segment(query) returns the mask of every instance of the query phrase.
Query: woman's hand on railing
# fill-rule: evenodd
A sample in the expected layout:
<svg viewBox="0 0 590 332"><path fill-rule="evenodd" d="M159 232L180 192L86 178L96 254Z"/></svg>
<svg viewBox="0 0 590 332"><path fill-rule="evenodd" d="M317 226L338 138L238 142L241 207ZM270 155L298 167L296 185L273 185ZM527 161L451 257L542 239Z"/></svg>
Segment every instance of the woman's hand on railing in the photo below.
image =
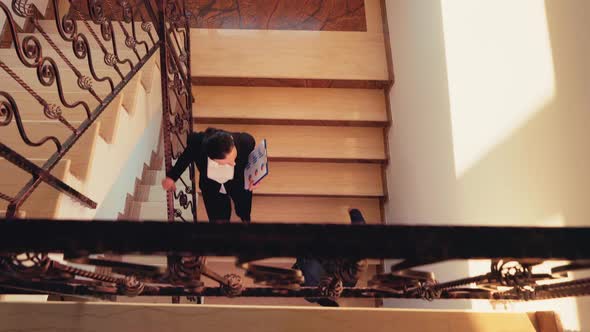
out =
<svg viewBox="0 0 590 332"><path fill-rule="evenodd" d="M164 190L168 191L172 190L176 191L176 187L175 182L174 180L168 177L166 177L166 178L162 180L162 186Z"/></svg>

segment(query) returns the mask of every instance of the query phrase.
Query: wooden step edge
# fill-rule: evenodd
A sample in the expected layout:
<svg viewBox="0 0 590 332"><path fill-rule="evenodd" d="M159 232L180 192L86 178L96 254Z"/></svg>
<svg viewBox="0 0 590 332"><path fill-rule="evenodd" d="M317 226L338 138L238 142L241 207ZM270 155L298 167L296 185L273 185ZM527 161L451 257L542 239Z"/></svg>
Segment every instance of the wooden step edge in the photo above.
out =
<svg viewBox="0 0 590 332"><path fill-rule="evenodd" d="M133 115L135 112L135 106L137 98L137 93L139 88L141 88L141 81L142 71L139 71L128 83L125 87L122 93L123 95L122 104L125 109L129 115Z"/></svg>
<svg viewBox="0 0 590 332"><path fill-rule="evenodd" d="M253 194L254 196L277 197L291 197L295 198L300 197L310 197L333 198L352 198L377 198L381 199L385 196L382 194L361 194L357 195L351 194L344 194L340 195L330 194L314 194L292 193L283 193L261 192L254 191ZM156 187L160 188L160 183L154 184L145 184L143 183L138 185L136 191L142 193L141 197L148 195L152 187ZM201 191L197 183L196 187L197 191L200 196ZM160 202L158 201L141 201L144 202Z"/></svg>
<svg viewBox="0 0 590 332"><path fill-rule="evenodd" d="M193 124L238 124L261 125L285 125L308 126L329 126L352 127L384 127L388 126L388 121L372 121L336 120L320 120L298 119L280 119L258 118L226 118L204 117L198 115L198 108L192 107L196 111L197 115L193 117Z"/></svg>
<svg viewBox="0 0 590 332"><path fill-rule="evenodd" d="M348 198L352 199L359 198L383 198L382 194L369 194L363 195L345 194L341 195L327 194L316 194L312 193L310 194L292 193L294 194L288 193L258 193L254 192L253 196L258 196L289 197L311 197L334 198ZM198 193L200 194L200 189L198 189Z"/></svg>
<svg viewBox="0 0 590 332"><path fill-rule="evenodd" d="M70 151L64 156L71 160L71 165L70 170L73 175L82 181L85 181L95 165L94 156L94 152L99 139L101 138L99 134L101 125L101 121L96 121L82 136L74 145Z"/></svg>
<svg viewBox="0 0 590 332"><path fill-rule="evenodd" d="M312 88L348 88L371 89L386 89L390 84L390 80L347 80L325 79L301 79L297 78L285 79L270 78L250 77L221 77L199 76L192 76L192 86L239 86L262 87L289 87Z"/></svg>
<svg viewBox="0 0 590 332"><path fill-rule="evenodd" d="M109 145L115 142L118 130L117 130L120 119L121 113L121 109L123 97L119 93L115 98L108 106L98 118L101 122L99 134Z"/></svg>
<svg viewBox="0 0 590 332"><path fill-rule="evenodd" d="M355 163L378 164L385 164L387 160L383 159L363 158L322 158L300 157L268 157L269 162L296 162L319 163Z"/></svg>
<svg viewBox="0 0 590 332"><path fill-rule="evenodd" d="M159 56L157 52L147 61L142 70L143 72L145 69L145 73L142 76L140 81L147 93L151 92L153 84L153 78L157 70L159 73L159 68L156 64L158 61L155 60L159 58Z"/></svg>
<svg viewBox="0 0 590 332"><path fill-rule="evenodd" d="M128 216L129 216L130 212L131 204L133 202L134 198L133 194L127 193L125 199L125 205L124 203L123 211L119 212L119 218L117 219L121 219L121 215L124 218Z"/></svg>

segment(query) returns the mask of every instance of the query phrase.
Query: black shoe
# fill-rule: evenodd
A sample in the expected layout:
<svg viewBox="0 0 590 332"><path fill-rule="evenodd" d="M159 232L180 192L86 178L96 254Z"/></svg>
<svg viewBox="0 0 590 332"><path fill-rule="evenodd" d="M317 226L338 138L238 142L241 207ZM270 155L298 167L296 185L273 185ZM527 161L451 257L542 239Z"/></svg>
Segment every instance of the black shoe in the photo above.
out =
<svg viewBox="0 0 590 332"><path fill-rule="evenodd" d="M326 298L322 298L317 301L317 302L320 306L327 307L339 307L339 305L336 301Z"/></svg>
<svg viewBox="0 0 590 332"><path fill-rule="evenodd" d="M351 220L351 224L365 224L365 220L360 210L356 209L350 209L349 211L349 215Z"/></svg>

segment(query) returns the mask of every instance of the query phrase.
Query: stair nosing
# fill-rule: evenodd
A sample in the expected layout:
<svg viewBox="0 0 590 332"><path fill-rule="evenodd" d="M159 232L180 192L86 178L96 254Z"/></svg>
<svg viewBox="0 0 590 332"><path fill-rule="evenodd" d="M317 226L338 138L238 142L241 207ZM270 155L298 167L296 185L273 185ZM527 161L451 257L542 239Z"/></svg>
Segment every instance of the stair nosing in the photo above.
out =
<svg viewBox="0 0 590 332"><path fill-rule="evenodd" d="M261 125L268 125L313 126L323 127L327 126L334 127L382 127L384 128L390 125L389 121L372 121L362 120L358 121L354 120L327 120L305 119L280 119L258 118L234 118L226 117L218 118L205 116L201 116L197 115L193 116L193 124L238 124Z"/></svg>

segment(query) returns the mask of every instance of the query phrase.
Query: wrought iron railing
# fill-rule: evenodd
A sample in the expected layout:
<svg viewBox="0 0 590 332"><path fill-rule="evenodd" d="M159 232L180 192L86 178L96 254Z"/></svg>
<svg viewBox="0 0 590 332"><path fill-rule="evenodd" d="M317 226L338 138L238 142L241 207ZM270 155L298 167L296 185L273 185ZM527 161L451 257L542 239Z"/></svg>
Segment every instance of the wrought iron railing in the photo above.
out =
<svg viewBox="0 0 590 332"><path fill-rule="evenodd" d="M214 296L337 298L341 297L388 298L525 300L590 295L590 278L566 280L568 272L590 268L590 228L505 228L342 225L163 223L159 222L101 222L0 220L0 293L53 294L107 298L112 295L189 297ZM12 216L42 181L90 207L95 207L96 203L49 173L154 53L160 49L165 163L167 172L185 147L192 128L192 102L190 63L190 14L183 1L147 0L71 0L71 9L60 8L60 0L52 0L54 21L57 34L48 33L35 6L25 1L14 0L11 8L0 2L0 7L7 19L17 61L37 75L33 80L10 67L7 59L0 59L0 68L34 100L45 117L68 128L73 133L65 140L49 135L38 141L30 139L19 110L19 100L7 92L0 91L0 127L16 125L23 143L30 147L55 146L56 152L42 165L37 165L6 144L0 143L0 155L30 174L32 178L14 197L0 192L0 199L10 201L8 216ZM167 193L168 221L196 221L195 169L192 165L181 178L182 186L178 191ZM489 271L482 275L441 282L424 265L451 260L472 258L492 260ZM301 267L280 268L263 264L260 259L287 257L312 260L325 271L318 285L307 286ZM166 266L131 263L107 258L102 254L140 254L166 257ZM222 276L207 264L207 256L234 256L236 271ZM63 87L66 71L88 98L77 100L66 99ZM367 259L404 259L386 272L367 272ZM13 15L25 17L39 33L24 36L19 33ZM546 260L570 260L544 273L532 269ZM70 121L64 109L83 113L86 119L77 125ZM52 103L38 85L58 94L59 103ZM50 259L49 253L63 253L67 264ZM219 287L206 287L202 278L213 279ZM354 285L362 274L369 277L366 285ZM69 43L70 48L64 49L56 38ZM107 71L96 70L98 63L104 63ZM246 278L252 279L254 286L246 286ZM108 268L111 273L101 273L99 268Z"/></svg>
<svg viewBox="0 0 590 332"><path fill-rule="evenodd" d="M33 176L16 194L0 193L0 199L8 201L7 218L14 217L21 206L41 183L46 183L90 208L96 208L97 203L50 173L61 160L158 49L163 44L157 33L153 31L158 25L151 1L138 0L70 0L68 9L62 7L63 1L51 0L53 27L47 27L48 19L43 21L39 10L31 0L13 0L11 7L0 2L0 12L5 18L10 34L12 48L18 61L0 58L0 70L28 94L26 98L33 99L46 120L51 120L68 129L72 133L67 137L46 136L38 140L32 139L19 107L31 107L30 103L26 105L25 97L16 96L0 88L0 127L16 125L24 147L41 149L51 144L56 149L41 166L24 157L17 147L0 143L0 156ZM75 81L79 92L83 94L75 100L66 96L64 86L71 80ZM34 34L22 34L14 19L19 16L34 28ZM68 120L73 112L82 112L84 120L78 123ZM14 70L23 66L25 70Z"/></svg>
<svg viewBox="0 0 590 332"><path fill-rule="evenodd" d="M590 268L590 247L585 245L590 239L590 228L437 227L368 225L233 224L138 222L82 222L22 221L0 222L0 293L54 293L64 295L104 297L108 295L141 296L159 296L296 297L336 299L340 297L371 298L414 298L427 300L448 299L528 300L590 295L590 278L567 279L568 273ZM441 282L422 265L469 258L491 260L489 273ZM302 271L297 268L280 268L265 265L256 261L274 257L302 257L315 260L325 271L321 282L314 286L305 285ZM110 260L94 255L103 253L157 255L168 255L167 266L139 264ZM367 259L386 259L403 259L388 271L369 274L367 285L353 285L362 273L366 273ZM235 256L236 272L222 276L211 269L205 256ZM46 253L63 253L68 261L89 266L83 269L55 262ZM571 260L544 271L534 271L537 265L550 260ZM91 272L93 267L109 267L113 275ZM219 287L205 287L204 277L217 281ZM246 287L245 277L252 279L254 285Z"/></svg>
<svg viewBox="0 0 590 332"><path fill-rule="evenodd" d="M160 49L162 78L162 96L164 112L163 123L163 131L165 166L167 173L172 168L174 160L177 160L186 147L188 137L193 130L193 116L192 109L193 97L191 89L190 40L190 13L187 9L184 1L167 1L159 4L158 12L160 25L158 29L161 33L160 38L165 46ZM181 185L178 190L167 194L168 214L168 221L197 221L196 214L196 193L194 164L191 163L187 172L179 178Z"/></svg>

